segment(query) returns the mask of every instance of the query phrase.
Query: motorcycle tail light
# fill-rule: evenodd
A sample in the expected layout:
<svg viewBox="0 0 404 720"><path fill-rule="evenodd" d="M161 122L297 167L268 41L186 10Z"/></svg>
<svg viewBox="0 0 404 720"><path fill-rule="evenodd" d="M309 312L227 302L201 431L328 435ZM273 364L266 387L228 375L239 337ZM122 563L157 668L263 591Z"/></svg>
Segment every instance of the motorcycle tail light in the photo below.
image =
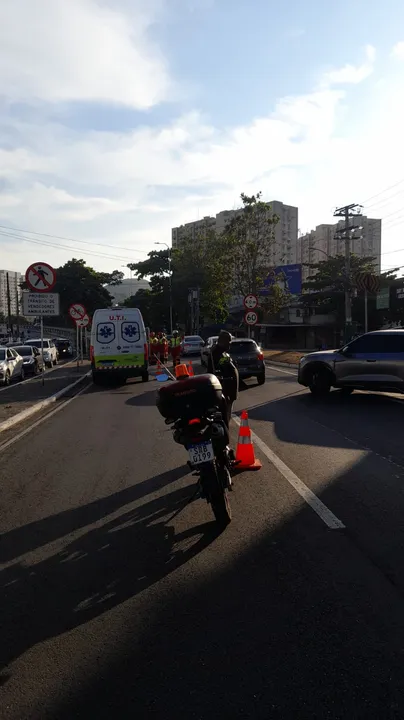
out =
<svg viewBox="0 0 404 720"><path fill-rule="evenodd" d="M200 424L200 422L201 422L199 418L195 418L189 421L189 425L193 425Z"/></svg>

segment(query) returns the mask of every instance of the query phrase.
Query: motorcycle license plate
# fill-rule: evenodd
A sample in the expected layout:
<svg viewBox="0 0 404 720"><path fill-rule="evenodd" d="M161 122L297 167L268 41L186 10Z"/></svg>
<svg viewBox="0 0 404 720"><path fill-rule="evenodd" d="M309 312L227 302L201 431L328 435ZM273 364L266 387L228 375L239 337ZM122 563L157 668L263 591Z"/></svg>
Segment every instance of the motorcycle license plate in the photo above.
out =
<svg viewBox="0 0 404 720"><path fill-rule="evenodd" d="M189 446L189 454L190 462L194 465L202 464L203 463L208 462L214 459L213 446L211 442L210 442Z"/></svg>

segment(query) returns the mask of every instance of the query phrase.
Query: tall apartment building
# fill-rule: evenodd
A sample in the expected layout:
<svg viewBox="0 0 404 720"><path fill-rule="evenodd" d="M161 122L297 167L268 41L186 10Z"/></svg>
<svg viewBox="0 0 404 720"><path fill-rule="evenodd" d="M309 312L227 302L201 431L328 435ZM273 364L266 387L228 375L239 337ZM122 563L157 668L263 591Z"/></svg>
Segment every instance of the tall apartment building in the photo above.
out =
<svg viewBox="0 0 404 720"><path fill-rule="evenodd" d="M274 266L299 263L298 256L298 208L286 205L279 201L271 201L269 204L273 213L279 216L279 223L275 226L274 241L271 245L270 254L270 263ZM177 249L186 238L195 239L206 230L212 229L219 233L223 232L227 224L241 210L228 210L219 212L215 217L206 216L202 219L172 229L172 247Z"/></svg>
<svg viewBox="0 0 404 720"><path fill-rule="evenodd" d="M335 224L323 224L318 226L310 232L299 237L298 246L298 257L297 262L303 264L302 271L302 281L306 280L311 271L309 267L305 267L304 263L315 264L335 255L345 255L345 239L342 232L346 226L342 220ZM375 257L375 272L380 274L381 264L381 231L382 223L381 219L372 219L365 216L357 216L350 221L363 229L356 230L351 241L351 251L360 257L369 256Z"/></svg>
<svg viewBox="0 0 404 720"><path fill-rule="evenodd" d="M20 284L22 280L22 275L18 272L4 270L0 270L0 313L4 314L7 318L8 314L7 282L7 274L9 279L10 307L11 311L11 315L17 315L19 311L19 304L21 295Z"/></svg>

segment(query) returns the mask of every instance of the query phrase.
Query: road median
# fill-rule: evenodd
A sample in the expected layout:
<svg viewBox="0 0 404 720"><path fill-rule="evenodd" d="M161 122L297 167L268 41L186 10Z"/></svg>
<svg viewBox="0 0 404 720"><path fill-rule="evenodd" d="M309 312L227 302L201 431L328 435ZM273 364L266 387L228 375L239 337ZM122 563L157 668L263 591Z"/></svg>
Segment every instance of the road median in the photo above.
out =
<svg viewBox="0 0 404 720"><path fill-rule="evenodd" d="M0 433L25 420L55 402L71 389L86 381L90 370L90 364L87 360L80 366L65 365L58 368L51 373L45 375L45 383L43 384L40 376L27 383L15 384L0 392Z"/></svg>
<svg viewBox="0 0 404 720"><path fill-rule="evenodd" d="M265 350L263 351L266 364L270 363L275 365L279 364L280 366L291 367L297 367L301 358L309 352L300 351L294 350Z"/></svg>

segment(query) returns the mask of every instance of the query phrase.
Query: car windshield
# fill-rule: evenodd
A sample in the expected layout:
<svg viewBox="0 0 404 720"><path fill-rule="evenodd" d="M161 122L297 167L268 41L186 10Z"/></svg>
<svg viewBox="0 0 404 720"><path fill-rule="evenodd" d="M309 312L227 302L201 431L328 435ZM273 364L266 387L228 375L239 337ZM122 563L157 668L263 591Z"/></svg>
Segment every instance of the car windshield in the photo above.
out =
<svg viewBox="0 0 404 720"><path fill-rule="evenodd" d="M258 349L256 343L252 341L232 341L230 344L230 352L241 353L246 352L244 353L249 353Z"/></svg>
<svg viewBox="0 0 404 720"><path fill-rule="evenodd" d="M201 342L201 338L197 336L187 336L184 338L184 342L189 343L199 343Z"/></svg>
<svg viewBox="0 0 404 720"><path fill-rule="evenodd" d="M20 346L12 348L19 354L19 355L23 357L32 355L32 348L28 346Z"/></svg>
<svg viewBox="0 0 404 720"><path fill-rule="evenodd" d="M56 340L56 345L59 347L67 347L69 345L69 341L67 340Z"/></svg>
<svg viewBox="0 0 404 720"><path fill-rule="evenodd" d="M26 343L28 344L31 346L32 346L36 347L40 349L41 347L41 340L33 340ZM48 340L44 340L43 343L43 347L46 348L44 349L49 348L49 342Z"/></svg>
<svg viewBox="0 0 404 720"><path fill-rule="evenodd" d="M5 349L0 348L0 361L4 361L6 358L6 353Z"/></svg>

